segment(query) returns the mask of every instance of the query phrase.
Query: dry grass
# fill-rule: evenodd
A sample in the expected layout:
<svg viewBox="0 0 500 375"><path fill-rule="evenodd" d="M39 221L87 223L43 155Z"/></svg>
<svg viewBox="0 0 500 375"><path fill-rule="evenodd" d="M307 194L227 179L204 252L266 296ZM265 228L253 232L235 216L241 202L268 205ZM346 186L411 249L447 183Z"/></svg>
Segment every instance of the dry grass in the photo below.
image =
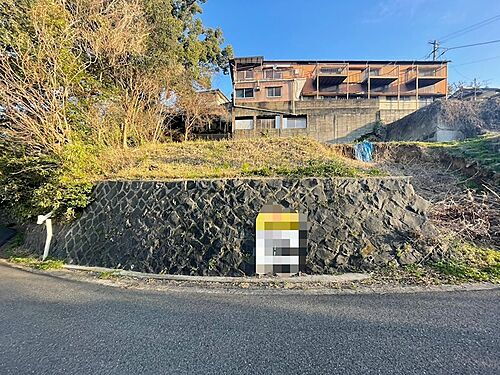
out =
<svg viewBox="0 0 500 375"><path fill-rule="evenodd" d="M150 144L132 149L107 149L101 154L100 161L104 179L178 179L213 178L233 177L254 175L269 176L293 174L295 170L308 167L302 174L315 175L314 165L327 166L332 175L343 176L377 175L377 171L373 170L372 166L343 157L331 147L308 138L266 138L224 141L191 141L179 143ZM325 175L325 170L318 171L318 175Z"/></svg>
<svg viewBox="0 0 500 375"><path fill-rule="evenodd" d="M382 151L383 156L378 159L378 167L394 175L409 175L413 177L412 183L417 193L432 203L429 213L431 219L444 235L495 249L500 249L500 197L498 187L491 181L478 178L464 176L462 170L458 167L453 167L451 163L447 166L440 161L439 154L429 152L437 149L454 155L460 151L459 157L465 157L461 154L468 152L468 160L479 162L481 166L485 166L484 160L488 161L492 158L499 159L489 147L495 146L499 136L489 135L488 136L467 141L439 144L411 143L388 144ZM474 154L473 151L481 152L481 155Z"/></svg>

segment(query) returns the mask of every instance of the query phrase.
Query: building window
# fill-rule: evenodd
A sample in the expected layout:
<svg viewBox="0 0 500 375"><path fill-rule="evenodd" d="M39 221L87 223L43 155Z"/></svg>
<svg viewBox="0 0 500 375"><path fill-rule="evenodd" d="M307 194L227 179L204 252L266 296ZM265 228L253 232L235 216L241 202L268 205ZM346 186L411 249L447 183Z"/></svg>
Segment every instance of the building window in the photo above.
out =
<svg viewBox="0 0 500 375"><path fill-rule="evenodd" d="M307 128L307 117L305 116L297 116L293 117L284 117L283 122L283 129L302 129Z"/></svg>
<svg viewBox="0 0 500 375"><path fill-rule="evenodd" d="M270 69L266 69L268 70L264 70L264 75L265 79L282 79L282 72L278 70Z"/></svg>
<svg viewBox="0 0 500 375"><path fill-rule="evenodd" d="M254 124L253 117L240 117L235 119L235 122L234 126L235 130L250 130L254 128Z"/></svg>
<svg viewBox="0 0 500 375"><path fill-rule="evenodd" d="M244 80L245 79L254 79L254 71L252 70L245 70L243 73Z"/></svg>
<svg viewBox="0 0 500 375"><path fill-rule="evenodd" d="M260 129L272 129L277 128L276 123L276 117L269 117L263 116L257 118L257 128ZM279 115L277 118L279 119Z"/></svg>
<svg viewBox="0 0 500 375"><path fill-rule="evenodd" d="M267 96L271 98L281 97L282 95L282 88L280 87L268 87L267 90Z"/></svg>
<svg viewBox="0 0 500 375"><path fill-rule="evenodd" d="M254 89L252 88L244 88L242 89L236 89L236 98L253 98L254 96Z"/></svg>

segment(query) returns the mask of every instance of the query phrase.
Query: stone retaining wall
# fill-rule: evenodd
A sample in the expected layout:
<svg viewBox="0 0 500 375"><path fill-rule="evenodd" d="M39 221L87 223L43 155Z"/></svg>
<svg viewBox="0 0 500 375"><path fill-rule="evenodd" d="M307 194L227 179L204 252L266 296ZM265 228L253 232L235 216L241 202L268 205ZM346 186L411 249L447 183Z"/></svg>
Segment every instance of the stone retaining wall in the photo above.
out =
<svg viewBox="0 0 500 375"><path fill-rule="evenodd" d="M355 179L348 178L262 179L238 179L159 182L155 181L110 181L98 183L93 194L93 201L84 211L82 216L70 224L56 226L51 254L74 264L113 267L145 272L200 275L241 275L254 273L252 260L255 244L255 218L264 204L278 204L307 213L310 224L307 272L314 274L332 273L341 270L359 270L382 266L414 263L433 250L421 238L436 234L426 216L427 202L415 194L409 177ZM26 246L41 253L45 235L43 226L29 227L26 236Z"/></svg>

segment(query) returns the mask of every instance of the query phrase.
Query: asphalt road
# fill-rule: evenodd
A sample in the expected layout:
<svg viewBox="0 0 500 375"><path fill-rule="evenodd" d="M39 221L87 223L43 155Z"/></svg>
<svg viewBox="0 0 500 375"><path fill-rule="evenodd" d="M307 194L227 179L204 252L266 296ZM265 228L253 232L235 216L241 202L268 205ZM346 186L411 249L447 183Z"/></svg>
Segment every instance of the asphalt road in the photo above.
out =
<svg viewBox="0 0 500 375"><path fill-rule="evenodd" d="M460 292L374 295L237 295L183 292L154 292L122 289L90 283L64 280L46 275L40 275L0 265L0 374L297 374L500 374L499 290Z"/></svg>

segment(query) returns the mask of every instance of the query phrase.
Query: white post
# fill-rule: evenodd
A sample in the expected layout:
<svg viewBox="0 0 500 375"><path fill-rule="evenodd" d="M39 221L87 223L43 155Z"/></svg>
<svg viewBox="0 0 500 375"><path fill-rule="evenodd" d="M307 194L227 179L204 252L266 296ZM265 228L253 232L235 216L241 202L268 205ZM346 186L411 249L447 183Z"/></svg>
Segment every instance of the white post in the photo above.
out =
<svg viewBox="0 0 500 375"><path fill-rule="evenodd" d="M52 222L50 218L52 216L53 212L51 212L46 215L39 215L36 223L40 225L44 223L46 224L46 240L43 254L42 259L42 261L45 261L48 256L50 248L51 241L53 234L52 226Z"/></svg>

